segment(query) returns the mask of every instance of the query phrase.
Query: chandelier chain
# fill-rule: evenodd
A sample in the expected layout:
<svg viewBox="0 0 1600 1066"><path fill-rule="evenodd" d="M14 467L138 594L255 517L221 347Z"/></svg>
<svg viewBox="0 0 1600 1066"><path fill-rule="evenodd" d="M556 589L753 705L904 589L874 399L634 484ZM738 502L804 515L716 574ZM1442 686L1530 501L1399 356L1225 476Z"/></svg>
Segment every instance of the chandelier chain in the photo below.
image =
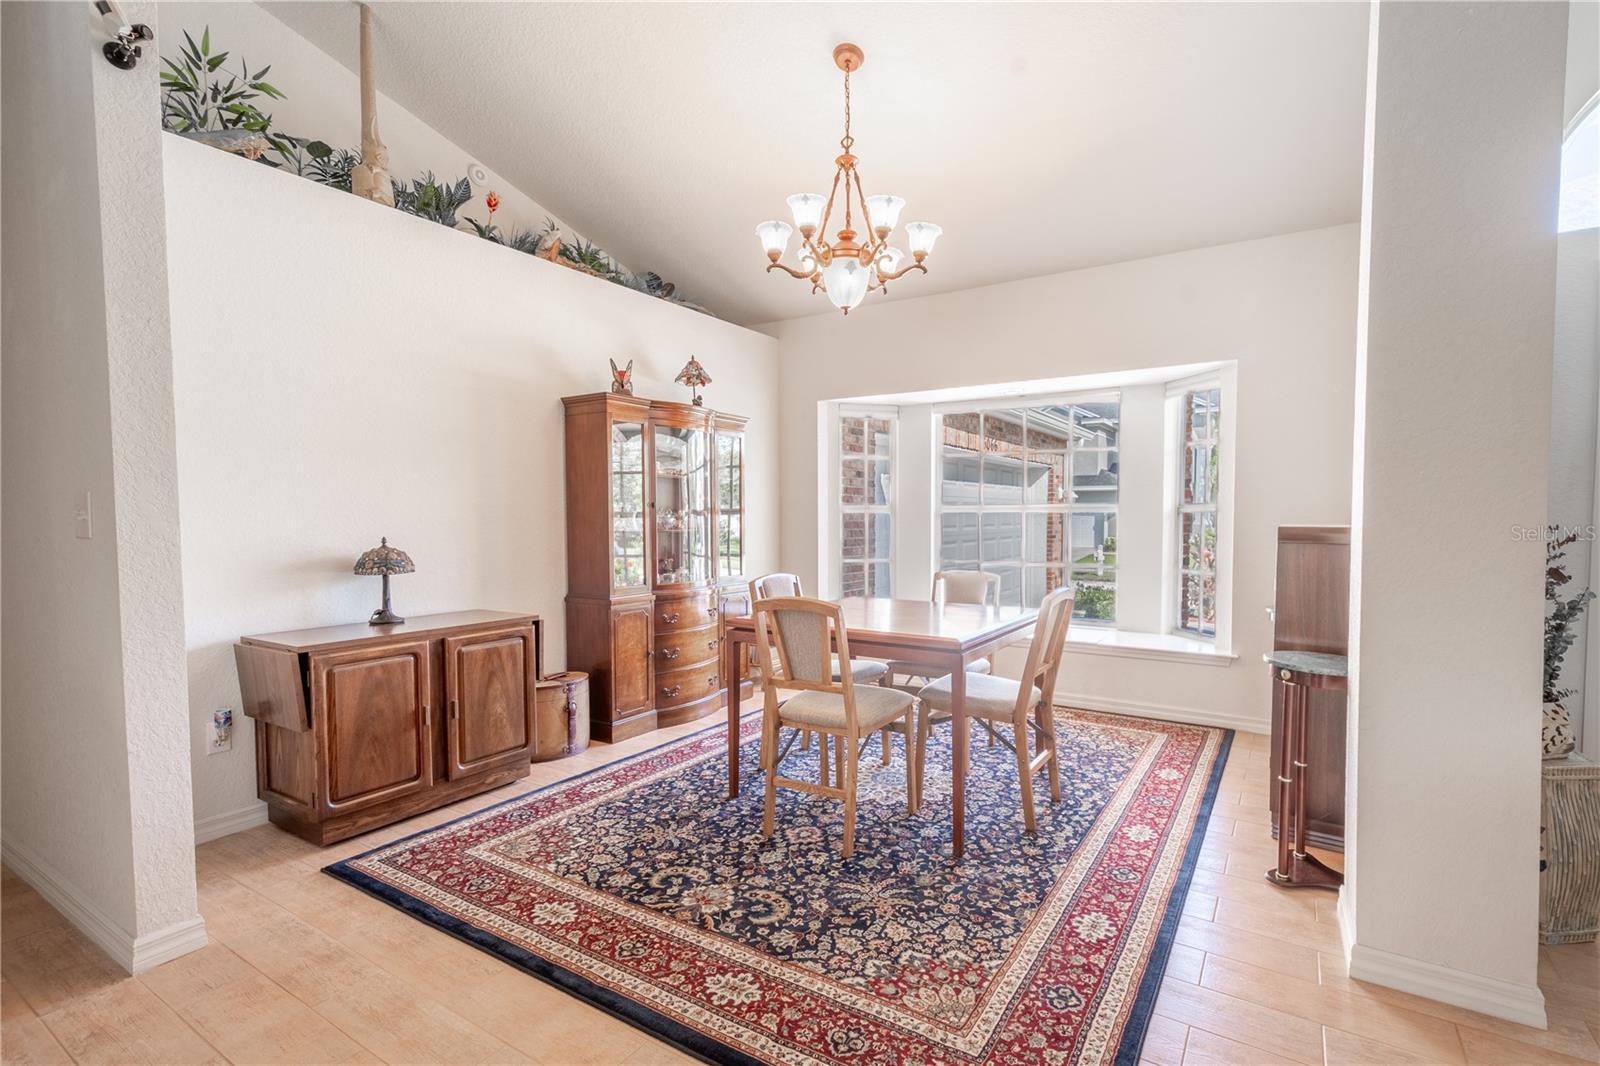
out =
<svg viewBox="0 0 1600 1066"><path fill-rule="evenodd" d="M849 152L853 146L854 141L851 131L850 71L846 69L844 76L844 106L845 124L844 135L841 139L840 143L845 152Z"/></svg>

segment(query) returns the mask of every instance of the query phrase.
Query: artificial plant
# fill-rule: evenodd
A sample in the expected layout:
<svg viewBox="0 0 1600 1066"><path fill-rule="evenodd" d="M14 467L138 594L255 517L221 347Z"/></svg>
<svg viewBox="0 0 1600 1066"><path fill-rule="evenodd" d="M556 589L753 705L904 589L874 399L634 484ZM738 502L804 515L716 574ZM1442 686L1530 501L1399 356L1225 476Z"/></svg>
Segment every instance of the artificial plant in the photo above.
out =
<svg viewBox="0 0 1600 1066"><path fill-rule="evenodd" d="M1561 533L1553 527L1547 539L1546 598L1549 609L1545 618L1544 643L1543 697L1546 703L1559 704L1575 693L1573 689L1559 687L1559 681L1563 660L1577 636L1575 625L1596 593L1587 588L1575 596L1564 596L1561 590L1572 580L1564 565L1565 549L1578 540L1578 532Z"/></svg>

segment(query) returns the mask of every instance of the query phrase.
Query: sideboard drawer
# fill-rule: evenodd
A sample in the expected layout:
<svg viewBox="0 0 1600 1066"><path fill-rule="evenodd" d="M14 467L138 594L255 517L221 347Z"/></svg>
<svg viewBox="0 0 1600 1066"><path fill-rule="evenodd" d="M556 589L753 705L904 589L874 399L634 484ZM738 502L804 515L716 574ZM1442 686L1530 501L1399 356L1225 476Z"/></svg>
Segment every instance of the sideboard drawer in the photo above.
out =
<svg viewBox="0 0 1600 1066"><path fill-rule="evenodd" d="M720 627L714 624L692 629L674 629L658 635L656 642L657 669L662 672L678 670L716 659L720 648Z"/></svg>
<svg viewBox="0 0 1600 1066"><path fill-rule="evenodd" d="M720 683L720 660L714 659L709 662L674 671L658 672L656 682L656 703L658 711L702 700L717 693Z"/></svg>
<svg viewBox="0 0 1600 1066"><path fill-rule="evenodd" d="M658 638L668 630L677 629L697 629L717 622L720 613L714 602L712 589L678 597L666 598L658 594L655 601L655 622Z"/></svg>

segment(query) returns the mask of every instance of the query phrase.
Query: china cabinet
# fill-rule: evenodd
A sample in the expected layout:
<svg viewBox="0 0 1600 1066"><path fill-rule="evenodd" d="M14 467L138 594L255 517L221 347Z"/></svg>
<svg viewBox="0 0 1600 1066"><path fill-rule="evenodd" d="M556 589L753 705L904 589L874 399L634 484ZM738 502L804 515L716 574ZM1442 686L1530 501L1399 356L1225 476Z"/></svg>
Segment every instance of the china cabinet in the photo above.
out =
<svg viewBox="0 0 1600 1066"><path fill-rule="evenodd" d="M721 642L719 582L743 577L744 418L686 404L647 400L624 394L603 393L564 398L569 582L567 602L568 667L590 673L592 730L597 739L613 741L706 715L723 706L718 663Z"/></svg>

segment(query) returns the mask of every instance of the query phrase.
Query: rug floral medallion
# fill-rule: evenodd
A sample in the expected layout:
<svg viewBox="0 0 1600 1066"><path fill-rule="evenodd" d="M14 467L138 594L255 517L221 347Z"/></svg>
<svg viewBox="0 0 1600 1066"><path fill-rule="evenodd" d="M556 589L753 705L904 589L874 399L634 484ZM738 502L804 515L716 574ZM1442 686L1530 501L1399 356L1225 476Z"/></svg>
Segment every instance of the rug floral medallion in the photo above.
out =
<svg viewBox="0 0 1600 1066"><path fill-rule="evenodd" d="M1037 783L1037 833L1022 832L1014 755L974 729L968 783L965 856L951 860L950 730L938 730L930 746L921 811L906 813L903 740L894 737L892 763L884 767L876 739L862 757L855 854L841 860L842 804L825 798L780 789L773 838L760 836L763 778L757 766L759 715L743 720L744 792L727 799L725 727L717 726L329 867L328 872L713 1062L966 1064L1136 1062L1231 737L1225 730L1088 712L1057 711L1063 797L1052 804L1042 773ZM818 756L795 745L784 761L785 775L816 777Z"/></svg>

